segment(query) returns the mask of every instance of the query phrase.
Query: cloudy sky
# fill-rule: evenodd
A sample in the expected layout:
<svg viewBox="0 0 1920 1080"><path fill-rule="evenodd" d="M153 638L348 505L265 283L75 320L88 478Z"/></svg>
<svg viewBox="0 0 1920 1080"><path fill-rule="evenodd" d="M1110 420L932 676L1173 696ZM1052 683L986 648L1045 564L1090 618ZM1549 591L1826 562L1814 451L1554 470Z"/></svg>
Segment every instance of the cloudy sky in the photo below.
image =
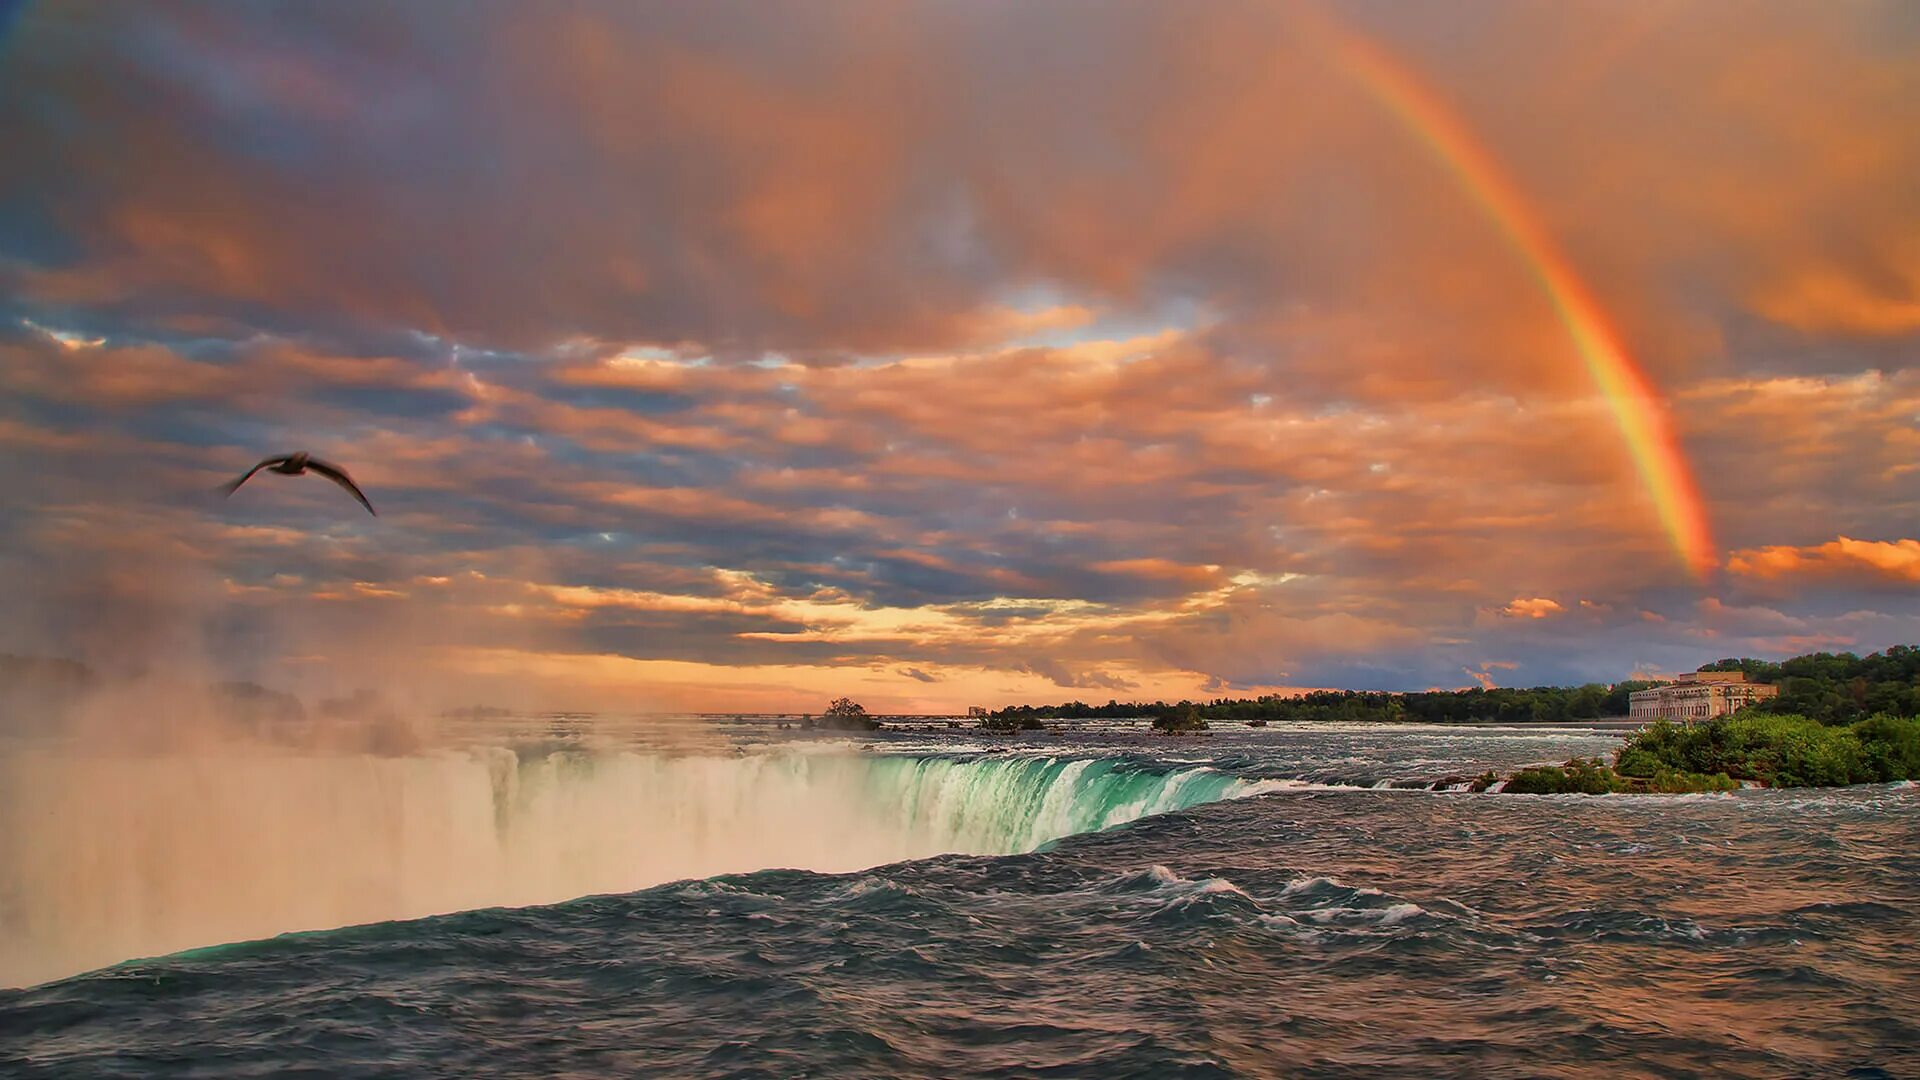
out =
<svg viewBox="0 0 1920 1080"><path fill-rule="evenodd" d="M25 5L0 34L0 626L0 651L186 664L310 693L417 682L450 700L632 709L814 709L841 692L886 710L1336 686L1398 689L1605 680L1730 656L1879 648L1920 635L1920 8L1908 3L1592 2L1488 4L751 3ZM1339 40L1376 50L1469 134L1579 278L1660 401L1705 506L1714 566L1696 573L1678 553L1612 411L1529 261L1438 149L1342 58ZM380 509L376 520L323 480L261 477L226 501L211 490L265 454L303 448L347 465Z"/></svg>

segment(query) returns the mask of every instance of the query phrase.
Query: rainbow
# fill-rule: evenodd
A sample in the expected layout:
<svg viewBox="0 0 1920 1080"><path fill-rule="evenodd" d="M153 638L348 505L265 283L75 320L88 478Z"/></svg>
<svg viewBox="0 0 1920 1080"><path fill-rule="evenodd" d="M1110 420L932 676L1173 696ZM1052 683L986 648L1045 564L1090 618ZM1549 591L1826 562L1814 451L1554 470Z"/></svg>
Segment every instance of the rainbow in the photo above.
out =
<svg viewBox="0 0 1920 1080"><path fill-rule="evenodd" d="M1442 162L1461 187L1485 212L1532 273L1566 329L1587 370L1608 405L1664 527L1680 557L1695 577L1704 579L1718 564L1705 508L1690 467L1669 420L1662 397L1628 354L1594 297L1517 188L1444 100L1382 48L1331 23L1330 15L1312 19L1329 43L1337 64Z"/></svg>

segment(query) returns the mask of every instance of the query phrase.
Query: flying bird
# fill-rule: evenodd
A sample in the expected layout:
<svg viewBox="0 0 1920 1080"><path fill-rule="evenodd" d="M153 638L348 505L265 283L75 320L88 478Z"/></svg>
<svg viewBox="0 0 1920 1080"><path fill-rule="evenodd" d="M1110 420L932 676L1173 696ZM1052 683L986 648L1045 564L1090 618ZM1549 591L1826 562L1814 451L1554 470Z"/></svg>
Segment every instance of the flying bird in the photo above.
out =
<svg viewBox="0 0 1920 1080"><path fill-rule="evenodd" d="M229 496L255 474L264 469L290 476L299 476L311 471L335 482L351 494L373 515L378 515L369 501L342 467L312 457L309 452L301 452L265 459L241 476L224 487L225 494Z"/></svg>

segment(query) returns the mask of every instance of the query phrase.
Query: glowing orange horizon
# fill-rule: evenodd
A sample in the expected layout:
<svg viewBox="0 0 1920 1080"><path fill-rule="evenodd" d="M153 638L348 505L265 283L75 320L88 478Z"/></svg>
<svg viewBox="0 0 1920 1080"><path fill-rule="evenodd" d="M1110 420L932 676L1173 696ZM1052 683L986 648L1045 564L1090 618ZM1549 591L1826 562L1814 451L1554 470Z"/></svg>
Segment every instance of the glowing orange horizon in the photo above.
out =
<svg viewBox="0 0 1920 1080"><path fill-rule="evenodd" d="M1703 580L1718 564L1703 501L1659 394L1622 345L1593 296L1518 189L1445 101L1384 49L1335 25L1323 14L1313 20L1331 44L1340 66L1426 146L1451 172L1463 190L1485 211L1534 275L1567 330L1588 371L1609 406L1668 535L1691 573Z"/></svg>

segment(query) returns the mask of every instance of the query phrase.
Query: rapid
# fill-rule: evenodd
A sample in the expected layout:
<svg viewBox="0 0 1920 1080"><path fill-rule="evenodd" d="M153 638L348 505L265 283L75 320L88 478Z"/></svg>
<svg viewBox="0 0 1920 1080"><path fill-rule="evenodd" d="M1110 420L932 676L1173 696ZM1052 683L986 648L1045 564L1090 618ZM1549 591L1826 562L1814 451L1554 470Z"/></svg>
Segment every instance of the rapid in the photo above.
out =
<svg viewBox="0 0 1920 1080"><path fill-rule="evenodd" d="M1480 771L1610 750L1618 736L1598 730L1301 725L1174 740L1116 724L1010 741L942 731L847 740L735 726L696 746L661 746L621 735L479 733L464 742L395 756L259 749L229 757L91 756L62 747L18 749L4 757L0 981L26 988L0 992L0 1062L11 1075L249 1075L307 1068L339 1075L499 1075L664 1072L691 1075L1579 1075L1605 1068L1681 1073L1909 1075L1920 1065L1907 999L1920 971L1909 954L1920 889L1920 802L1910 786L1706 796L1529 797L1426 790Z"/></svg>

